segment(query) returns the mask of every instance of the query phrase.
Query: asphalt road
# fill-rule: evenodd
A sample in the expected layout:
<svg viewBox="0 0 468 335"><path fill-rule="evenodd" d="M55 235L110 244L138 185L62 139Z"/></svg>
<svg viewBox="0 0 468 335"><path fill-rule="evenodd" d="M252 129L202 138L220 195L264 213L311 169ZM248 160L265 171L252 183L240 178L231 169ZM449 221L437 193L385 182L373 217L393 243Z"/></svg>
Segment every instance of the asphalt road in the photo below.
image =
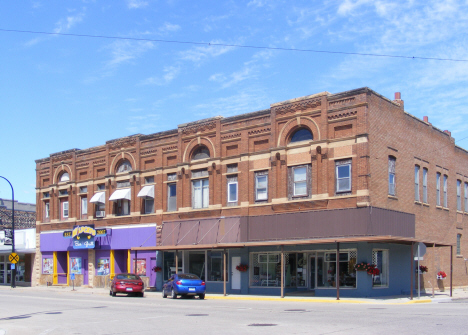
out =
<svg viewBox="0 0 468 335"><path fill-rule="evenodd" d="M451 302L403 305L377 304L353 304L321 303L282 301L210 300L208 295L206 300L192 299L162 299L159 294L148 295L144 298L122 296L114 297L103 294L89 294L73 292L2 290L0 294L0 335L7 334L21 335L26 334L44 335L81 334L188 334L192 335L203 334L378 334L468 334L468 300L459 300Z"/></svg>

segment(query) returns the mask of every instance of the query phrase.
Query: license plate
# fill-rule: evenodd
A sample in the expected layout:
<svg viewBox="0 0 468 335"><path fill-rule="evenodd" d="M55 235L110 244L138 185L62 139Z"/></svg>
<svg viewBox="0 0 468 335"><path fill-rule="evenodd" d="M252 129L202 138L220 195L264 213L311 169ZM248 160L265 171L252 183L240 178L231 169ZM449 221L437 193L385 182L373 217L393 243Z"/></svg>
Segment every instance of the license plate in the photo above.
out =
<svg viewBox="0 0 468 335"><path fill-rule="evenodd" d="M133 291L133 288L126 288L126 291Z"/></svg>
<svg viewBox="0 0 468 335"><path fill-rule="evenodd" d="M189 288L189 292L195 292L195 288L191 287Z"/></svg>

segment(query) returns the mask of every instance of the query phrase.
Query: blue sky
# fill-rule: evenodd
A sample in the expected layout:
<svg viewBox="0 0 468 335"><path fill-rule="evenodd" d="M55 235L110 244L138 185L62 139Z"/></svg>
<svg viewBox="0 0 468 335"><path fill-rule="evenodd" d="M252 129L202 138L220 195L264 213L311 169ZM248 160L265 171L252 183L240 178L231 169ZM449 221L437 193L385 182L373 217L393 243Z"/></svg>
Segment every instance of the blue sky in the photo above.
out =
<svg viewBox="0 0 468 335"><path fill-rule="evenodd" d="M25 1L3 1L0 5L0 29L144 39L137 40L48 35L0 31L0 138L1 142L0 175L10 179L15 189L15 198L22 202L35 202L35 160L71 148L83 149L103 144L108 140L139 133L147 134L176 128L179 124L217 115L228 116L269 108L271 103L325 91L335 93L366 86L391 99L401 91L406 111L420 118L427 115L434 126L451 131L456 141L468 136L468 62L443 61L304 52L158 42L149 40L165 40L366 53L468 60L468 1L428 1L344 0L309 1L263 0L229 1L133 0ZM11 198L10 186L0 179L0 198ZM468 149L468 139L456 144Z"/></svg>

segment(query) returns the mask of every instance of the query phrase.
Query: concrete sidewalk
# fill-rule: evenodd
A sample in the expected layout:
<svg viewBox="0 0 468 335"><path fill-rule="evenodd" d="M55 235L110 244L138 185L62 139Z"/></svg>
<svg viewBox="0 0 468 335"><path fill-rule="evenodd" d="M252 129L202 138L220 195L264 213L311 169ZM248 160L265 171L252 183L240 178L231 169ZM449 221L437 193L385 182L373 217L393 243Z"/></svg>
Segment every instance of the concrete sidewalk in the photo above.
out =
<svg viewBox="0 0 468 335"><path fill-rule="evenodd" d="M300 296L287 296L283 298L276 296L250 295L240 295L230 294L223 297L223 294L211 293L206 294L206 300L240 300L253 301L257 300L268 301L302 302L321 303L369 304L405 304L449 302L455 300L464 299L468 299L468 288L457 288L453 290L452 298L449 295L449 291L435 293L434 297L430 294L422 293L419 299L416 293L412 301L408 296L375 297L369 298L350 298L344 297L337 301L335 297L322 297ZM109 288L98 288L76 287L73 292L73 287L65 286L48 286L20 287L12 288L9 286L0 286L0 290L9 290L24 293L36 291L48 291L78 294L101 295L109 295ZM145 297L152 299L162 299L161 291L145 291Z"/></svg>

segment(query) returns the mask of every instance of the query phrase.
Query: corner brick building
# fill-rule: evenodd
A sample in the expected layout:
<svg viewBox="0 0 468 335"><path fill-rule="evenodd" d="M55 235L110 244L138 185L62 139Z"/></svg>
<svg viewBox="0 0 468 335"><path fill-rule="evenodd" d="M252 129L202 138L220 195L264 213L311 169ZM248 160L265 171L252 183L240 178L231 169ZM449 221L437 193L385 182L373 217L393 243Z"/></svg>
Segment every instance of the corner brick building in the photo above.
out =
<svg viewBox="0 0 468 335"><path fill-rule="evenodd" d="M230 117L217 117L179 125L178 129L147 135L140 134L109 141L104 145L83 150L73 149L53 154L37 161L37 223L36 284L71 284L69 275L74 274L77 285L104 286L116 272L139 272L149 286L160 289L163 282L176 272L192 272L206 280L207 292L228 292L246 294L282 294L292 291L314 291L316 295L372 296L410 293L418 276L423 287L448 286L450 281L459 286L468 284L463 255L468 247L463 229L468 216L468 151L456 146L449 132L437 129L425 119L421 120L405 112L399 92L392 101L366 87L336 94L325 92L273 104L266 110ZM419 241L428 247L423 263L430 271L421 275L414 274L413 254ZM447 273L447 280L436 280L439 270ZM94 228L83 235L83 226ZM453 261L453 277L449 274Z"/></svg>

